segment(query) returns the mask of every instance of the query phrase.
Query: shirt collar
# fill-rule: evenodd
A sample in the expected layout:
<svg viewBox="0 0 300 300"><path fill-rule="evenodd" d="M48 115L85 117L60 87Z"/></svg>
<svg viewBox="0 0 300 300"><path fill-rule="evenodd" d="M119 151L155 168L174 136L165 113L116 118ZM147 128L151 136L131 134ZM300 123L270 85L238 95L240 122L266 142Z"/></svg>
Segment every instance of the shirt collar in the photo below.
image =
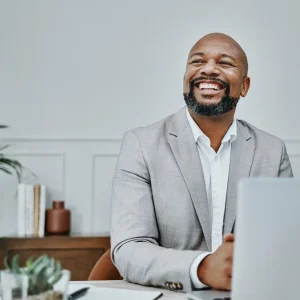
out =
<svg viewBox="0 0 300 300"><path fill-rule="evenodd" d="M208 138L198 126L193 119L190 114L187 108L186 107L186 112L187 118L191 128L195 141L196 143L199 139L203 139L206 140L210 142L209 138ZM223 138L222 143L224 143L230 141L231 144L236 138L237 134L237 125L236 118L234 118L232 123L230 127Z"/></svg>

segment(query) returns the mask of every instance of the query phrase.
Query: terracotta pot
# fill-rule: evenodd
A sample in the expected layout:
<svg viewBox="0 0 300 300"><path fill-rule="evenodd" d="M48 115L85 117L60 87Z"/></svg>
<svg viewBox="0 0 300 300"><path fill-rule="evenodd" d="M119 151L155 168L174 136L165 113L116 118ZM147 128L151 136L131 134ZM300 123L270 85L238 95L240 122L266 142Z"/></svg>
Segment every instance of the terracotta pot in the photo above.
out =
<svg viewBox="0 0 300 300"><path fill-rule="evenodd" d="M53 201L52 205L52 209L47 209L46 212L46 230L47 234L54 235L65 235L69 234L70 230L71 216L70 210L64 208L64 201Z"/></svg>

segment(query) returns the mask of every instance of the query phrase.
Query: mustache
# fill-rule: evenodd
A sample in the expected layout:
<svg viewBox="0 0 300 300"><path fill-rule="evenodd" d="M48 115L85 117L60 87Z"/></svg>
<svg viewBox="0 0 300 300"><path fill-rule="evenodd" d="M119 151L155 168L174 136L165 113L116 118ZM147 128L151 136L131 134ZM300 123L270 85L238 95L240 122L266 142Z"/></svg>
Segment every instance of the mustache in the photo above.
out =
<svg viewBox="0 0 300 300"><path fill-rule="evenodd" d="M229 88L229 84L226 82L218 78L214 77L205 77L201 76L201 77L194 78L194 79L190 81L190 86L193 87L197 81L203 81L201 80L208 81L213 81L221 83L227 90Z"/></svg>

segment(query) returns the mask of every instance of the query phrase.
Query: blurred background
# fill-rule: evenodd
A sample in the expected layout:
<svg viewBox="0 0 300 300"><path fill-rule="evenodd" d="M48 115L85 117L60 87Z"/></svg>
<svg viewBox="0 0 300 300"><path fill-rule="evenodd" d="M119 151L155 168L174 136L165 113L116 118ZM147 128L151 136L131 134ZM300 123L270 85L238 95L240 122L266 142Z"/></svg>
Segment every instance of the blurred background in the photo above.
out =
<svg viewBox="0 0 300 300"><path fill-rule="evenodd" d="M29 170L23 174L23 181L27 183L39 182L47 186L47 208L55 200L63 200L72 214L71 233L91 234L108 233L110 229L110 189L120 145L124 132L133 128L147 125L179 110L184 104L182 93L182 82L188 51L201 36L211 32L222 32L232 36L241 44L248 56L249 62L249 75L252 80L249 94L240 100L237 112L237 117L283 139L287 146L295 175L300 177L300 102L298 88L300 61L299 57L300 41L299 11L300 5L298 1L275 2L271 0L261 1L215 1L189 0L185 1L163 0L144 1L140 0L114 1L89 0L11 1L0 0L0 123L11 126L0 132L1 144L11 144L6 153L11 157L17 159ZM8 236L17 233L17 202L16 198L17 178L0 172L0 236Z"/></svg>

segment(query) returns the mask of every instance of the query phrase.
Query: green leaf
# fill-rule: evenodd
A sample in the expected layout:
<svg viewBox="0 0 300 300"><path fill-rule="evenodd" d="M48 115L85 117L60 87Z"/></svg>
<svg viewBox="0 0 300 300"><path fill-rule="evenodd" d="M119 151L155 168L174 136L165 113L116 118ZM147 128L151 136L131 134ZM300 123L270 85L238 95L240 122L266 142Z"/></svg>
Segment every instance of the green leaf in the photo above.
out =
<svg viewBox="0 0 300 300"><path fill-rule="evenodd" d="M10 268L8 260L8 256L5 256L4 261L4 265L8 271L9 269L10 271Z"/></svg>
<svg viewBox="0 0 300 300"><path fill-rule="evenodd" d="M56 269L55 273L51 277L48 282L52 285L53 285L57 282L59 281L62 276L62 271L61 264L58 262L56 262Z"/></svg>
<svg viewBox="0 0 300 300"><path fill-rule="evenodd" d="M32 266L34 257L32 255L26 262L26 267L29 268Z"/></svg>
<svg viewBox="0 0 300 300"><path fill-rule="evenodd" d="M19 265L19 256L18 254L14 256L12 260L12 271L17 274L21 274L21 271Z"/></svg>
<svg viewBox="0 0 300 300"><path fill-rule="evenodd" d="M51 258L50 261L48 268L45 270L44 274L47 279L51 277L54 274L56 270L55 259L53 258Z"/></svg>
<svg viewBox="0 0 300 300"><path fill-rule="evenodd" d="M34 261L31 267L32 270L34 270L37 266L39 264L46 258L49 258L48 255L45 254L41 256Z"/></svg>
<svg viewBox="0 0 300 300"><path fill-rule="evenodd" d="M12 174L11 171L6 168L6 166L8 166L13 169L16 173L18 177L18 181L20 182L21 178L21 172L23 167L22 166L17 160L10 159L6 157L2 154L0 154L0 170L4 171L5 173Z"/></svg>
<svg viewBox="0 0 300 300"><path fill-rule="evenodd" d="M0 151L2 151L10 147L10 145L3 145L5 146L0 146Z"/></svg>
<svg viewBox="0 0 300 300"><path fill-rule="evenodd" d="M11 167L15 168L18 167L16 168L20 168L22 167L20 163L18 161L4 157L4 156L2 153L0 156L0 164L4 164L5 166L5 164Z"/></svg>
<svg viewBox="0 0 300 300"><path fill-rule="evenodd" d="M0 170L4 171L6 173L11 175L12 174L11 171L4 167L3 168L0 164Z"/></svg>
<svg viewBox="0 0 300 300"><path fill-rule="evenodd" d="M40 276L44 269L46 269L49 263L49 259L48 259L45 257L36 267L33 272L33 275L37 277Z"/></svg>

